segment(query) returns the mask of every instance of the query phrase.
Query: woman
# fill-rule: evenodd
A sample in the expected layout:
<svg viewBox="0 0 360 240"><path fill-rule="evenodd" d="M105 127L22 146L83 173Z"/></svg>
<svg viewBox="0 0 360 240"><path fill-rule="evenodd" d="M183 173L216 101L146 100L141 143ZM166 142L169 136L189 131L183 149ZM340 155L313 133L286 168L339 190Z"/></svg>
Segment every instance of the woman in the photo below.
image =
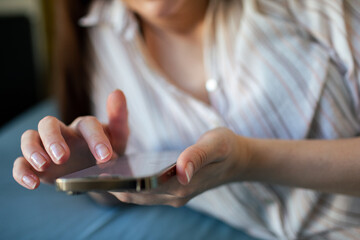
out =
<svg viewBox="0 0 360 240"><path fill-rule="evenodd" d="M56 177L91 164L74 161L77 155L91 154L96 162L106 162L117 154L186 148L177 161L177 177L154 193L111 193L117 200L139 204L163 204L178 206L185 204L213 215L234 226L266 239L343 239L359 237L359 193L360 171L359 158L360 102L359 47L360 5L357 0L330 1L297 0L264 1L208 0L146 1L95 0L91 2L61 1L58 16L61 20L59 39L59 73L64 97L62 98L64 121L69 122L79 115L69 126L51 116L40 121L38 131L28 131L24 133L21 144L23 156L15 160L13 174L18 183L29 189L35 189L41 181L51 181Z"/></svg>

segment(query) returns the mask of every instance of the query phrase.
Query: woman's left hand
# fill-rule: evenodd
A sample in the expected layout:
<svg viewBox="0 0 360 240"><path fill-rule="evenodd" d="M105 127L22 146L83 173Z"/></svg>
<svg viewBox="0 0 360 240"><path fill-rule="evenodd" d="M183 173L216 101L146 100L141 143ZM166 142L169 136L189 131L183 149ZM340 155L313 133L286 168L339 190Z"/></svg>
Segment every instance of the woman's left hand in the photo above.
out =
<svg viewBox="0 0 360 240"><path fill-rule="evenodd" d="M153 190L137 193L121 192L112 192L113 195L123 202L144 205L169 205L177 207L185 205L190 199L207 190L229 182L237 181L245 179L249 164L250 155L248 145L248 141L244 138L237 135L230 130L225 128L217 128L206 133L199 139L197 143L189 147L178 157L176 169L178 176L171 179L160 187Z"/></svg>

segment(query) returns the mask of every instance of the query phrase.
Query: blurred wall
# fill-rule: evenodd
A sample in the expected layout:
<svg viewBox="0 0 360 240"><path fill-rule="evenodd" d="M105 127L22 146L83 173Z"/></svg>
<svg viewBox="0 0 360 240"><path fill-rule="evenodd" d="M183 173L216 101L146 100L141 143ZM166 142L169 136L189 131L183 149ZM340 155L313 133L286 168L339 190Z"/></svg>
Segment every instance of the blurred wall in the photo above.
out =
<svg viewBox="0 0 360 240"><path fill-rule="evenodd" d="M0 79L1 83L0 88L0 127L22 112L29 108L43 99L47 96L49 84L49 38L50 34L49 23L51 15L49 1L43 0L0 0Z"/></svg>

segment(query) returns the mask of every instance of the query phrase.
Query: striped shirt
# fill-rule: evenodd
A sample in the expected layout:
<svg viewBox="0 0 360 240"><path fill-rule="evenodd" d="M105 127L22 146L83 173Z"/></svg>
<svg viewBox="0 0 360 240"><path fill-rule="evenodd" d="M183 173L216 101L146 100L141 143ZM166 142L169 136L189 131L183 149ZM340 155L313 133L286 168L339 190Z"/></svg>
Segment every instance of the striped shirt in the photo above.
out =
<svg viewBox="0 0 360 240"><path fill-rule="evenodd" d="M211 104L207 105L171 84L151 64L145 53L136 18L119 0L94 0L87 15L79 23L88 28L92 57L91 80L93 112L102 121L107 122L105 108L107 95L116 88L122 89L127 97L131 133L127 151L157 151L171 149L182 149L194 143L204 132L219 126L225 126L240 135L259 138L300 139L331 139L357 136L360 132L360 0L211 0L206 14L204 56L208 94ZM235 227L244 229L255 236L268 239L360 239L360 199L342 195L326 194L304 189L293 188L263 183L244 182L228 184L208 191L190 201L189 206L212 215Z"/></svg>

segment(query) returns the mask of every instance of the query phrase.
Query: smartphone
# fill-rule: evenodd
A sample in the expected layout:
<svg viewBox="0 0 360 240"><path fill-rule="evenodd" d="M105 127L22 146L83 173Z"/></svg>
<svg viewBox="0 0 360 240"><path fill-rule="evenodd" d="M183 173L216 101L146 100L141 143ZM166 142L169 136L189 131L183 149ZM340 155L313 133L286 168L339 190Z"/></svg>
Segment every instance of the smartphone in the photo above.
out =
<svg viewBox="0 0 360 240"><path fill-rule="evenodd" d="M176 161L181 152L179 151L172 151L170 152L163 152L141 153L125 155L113 160L84 169L56 179L56 186L57 190L66 192L69 194L78 194L90 191L112 191L116 192L133 191L139 192L141 191L154 189L176 175Z"/></svg>

